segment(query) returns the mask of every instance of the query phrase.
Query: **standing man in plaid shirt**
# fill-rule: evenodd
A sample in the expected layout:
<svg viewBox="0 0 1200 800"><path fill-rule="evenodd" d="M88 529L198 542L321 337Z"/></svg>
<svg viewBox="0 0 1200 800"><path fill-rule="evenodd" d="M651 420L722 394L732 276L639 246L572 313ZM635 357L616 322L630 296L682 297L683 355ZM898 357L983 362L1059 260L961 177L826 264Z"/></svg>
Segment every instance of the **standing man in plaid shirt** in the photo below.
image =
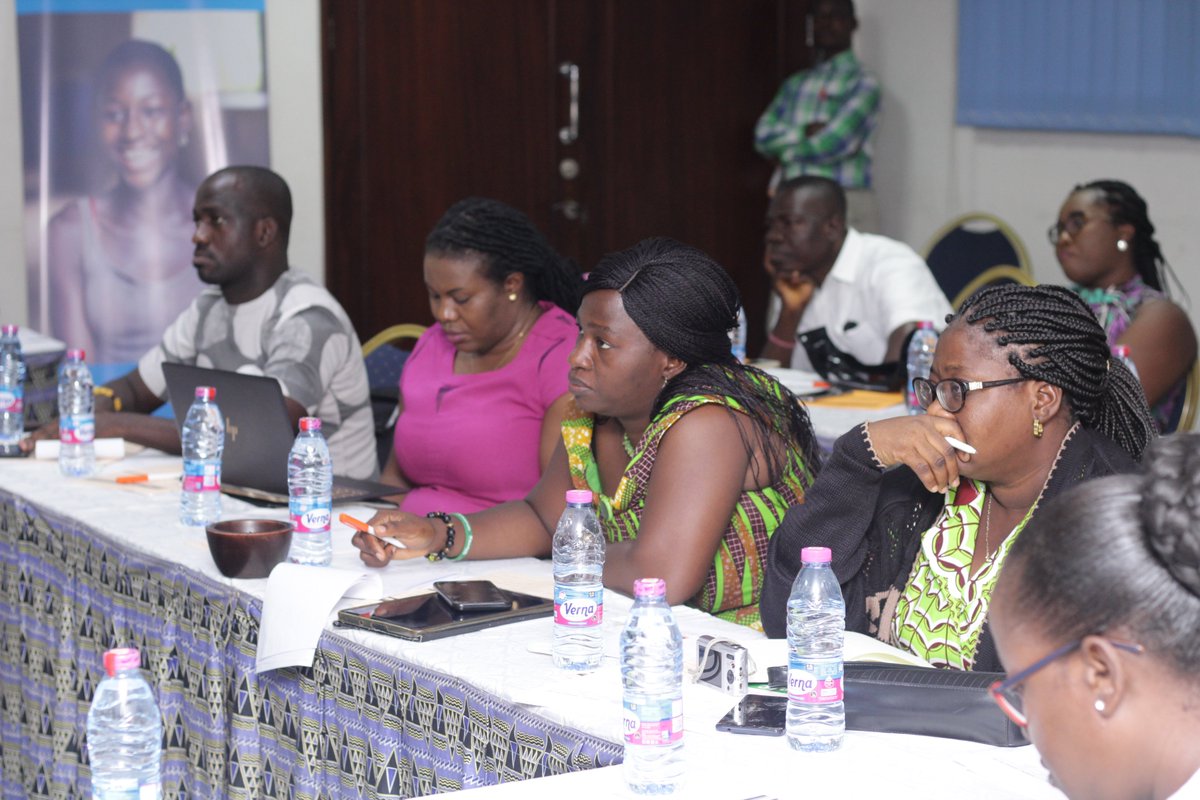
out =
<svg viewBox="0 0 1200 800"><path fill-rule="evenodd" d="M779 182L803 175L826 176L843 187L847 197L847 224L861 231L872 231L878 228L874 196L871 190L871 155L870 137L876 125L881 95L877 79L864 70L851 49L851 38L858 25L853 0L817 0L808 21L817 56L817 65L788 77L756 125L755 144L758 153L778 163L767 194L772 194Z"/></svg>

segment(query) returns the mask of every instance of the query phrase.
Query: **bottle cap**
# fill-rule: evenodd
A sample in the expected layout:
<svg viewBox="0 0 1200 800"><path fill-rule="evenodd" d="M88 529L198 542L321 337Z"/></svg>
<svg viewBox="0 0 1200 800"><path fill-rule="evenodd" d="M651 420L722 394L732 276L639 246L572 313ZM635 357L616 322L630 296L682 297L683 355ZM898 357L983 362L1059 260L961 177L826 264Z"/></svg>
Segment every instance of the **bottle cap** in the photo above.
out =
<svg viewBox="0 0 1200 800"><path fill-rule="evenodd" d="M917 329L933 329L934 325L933 321L929 320L922 320L917 322Z"/></svg>
<svg viewBox="0 0 1200 800"><path fill-rule="evenodd" d="M831 563L831 550L827 547L807 547L802 549L802 562L807 564L810 563Z"/></svg>
<svg viewBox="0 0 1200 800"><path fill-rule="evenodd" d="M302 431L319 431L321 428L321 422L320 418L314 417L304 417L299 420L299 429Z"/></svg>
<svg viewBox="0 0 1200 800"><path fill-rule="evenodd" d="M67 360L76 360L82 362L86 360L86 351L83 349L68 349L66 354Z"/></svg>
<svg viewBox="0 0 1200 800"><path fill-rule="evenodd" d="M5 324L0 327L0 335L9 336L14 336L18 334L19 330L19 326L15 324Z"/></svg>
<svg viewBox="0 0 1200 800"><path fill-rule="evenodd" d="M106 673L111 677L120 671L140 668L140 652L135 648L115 648L104 652L103 662Z"/></svg>
<svg viewBox="0 0 1200 800"><path fill-rule="evenodd" d="M195 389L195 397L210 400L215 399L216 392L215 387L207 386L197 386Z"/></svg>
<svg viewBox="0 0 1200 800"><path fill-rule="evenodd" d="M634 586L634 594L635 598L652 598L665 597L666 589L665 579L659 578L645 578L636 580Z"/></svg>
<svg viewBox="0 0 1200 800"><path fill-rule="evenodd" d="M593 493L589 490L580 490L575 489L566 491L566 502L569 504L591 504L593 501Z"/></svg>

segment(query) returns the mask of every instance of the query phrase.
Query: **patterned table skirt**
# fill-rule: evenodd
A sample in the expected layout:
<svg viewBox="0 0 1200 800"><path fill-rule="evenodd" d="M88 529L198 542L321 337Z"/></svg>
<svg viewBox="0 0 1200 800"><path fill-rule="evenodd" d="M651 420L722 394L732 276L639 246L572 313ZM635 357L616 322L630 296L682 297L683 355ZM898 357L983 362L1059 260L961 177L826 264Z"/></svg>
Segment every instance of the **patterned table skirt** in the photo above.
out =
<svg viewBox="0 0 1200 800"><path fill-rule="evenodd" d="M259 600L163 559L125 551L119 542L0 490L0 792L4 798L86 798L91 792L86 748L86 717L93 691L103 674L102 653L113 646L138 646L164 718L164 798L405 798L603 766L620 761L621 746L562 727L447 675L413 666L328 632L323 634L313 667L255 674L255 653L261 609Z"/></svg>

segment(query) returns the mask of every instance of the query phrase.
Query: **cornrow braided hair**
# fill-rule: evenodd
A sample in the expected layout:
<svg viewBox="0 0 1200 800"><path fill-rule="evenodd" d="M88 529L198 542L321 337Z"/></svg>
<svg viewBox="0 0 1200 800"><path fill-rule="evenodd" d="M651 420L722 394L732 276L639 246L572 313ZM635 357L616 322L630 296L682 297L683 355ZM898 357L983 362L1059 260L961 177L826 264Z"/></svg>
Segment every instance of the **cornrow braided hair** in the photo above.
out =
<svg viewBox="0 0 1200 800"><path fill-rule="evenodd" d="M1183 433L1158 439L1148 447L1143 462L1144 474L1115 475L1087 481L1054 498L1035 516L1013 544L999 580L1018 589L1008 594L1019 618L1032 621L1054 637L1067 641L1122 627L1151 653L1173 665L1178 674L1195 681L1200 674L1200 553L1200 435Z"/></svg>
<svg viewBox="0 0 1200 800"><path fill-rule="evenodd" d="M1111 359L1106 336L1087 304L1071 291L1063 287L1042 284L1037 286L1004 285L985 288L968 298L956 313L947 316L947 324L959 318L973 326L982 323L985 331L999 334L995 339L1000 348L1014 345L1007 358L1023 377L1043 381L1062 388L1073 412L1079 422L1108 436L1138 461L1145 447L1157 434L1140 383L1119 360Z"/></svg>
<svg viewBox="0 0 1200 800"><path fill-rule="evenodd" d="M513 272L524 274L535 301L545 300L574 315L577 311L581 292L581 281L576 262L557 253L524 213L500 201L484 198L470 197L455 203L444 213L426 238L425 252L449 255L481 254L486 261L488 278L498 284Z"/></svg>
<svg viewBox="0 0 1200 800"><path fill-rule="evenodd" d="M729 331L737 325L741 301L738 289L724 268L700 250L668 238L651 238L623 251L605 255L590 274L582 293L606 289L620 293L626 313L656 348L683 361L687 367L667 383L656 398L651 416L656 417L668 400L679 395L714 394L734 398L752 422L768 466L768 477L773 484L785 472L791 448L799 448L808 469L815 476L820 456L809 417L794 395L766 373L738 362L731 353ZM753 445L743 437L748 452Z"/></svg>
<svg viewBox="0 0 1200 800"><path fill-rule="evenodd" d="M1097 190L1103 194L1102 200L1107 205L1113 225L1130 224L1134 229L1132 251L1135 267L1146 285L1170 295L1164 275L1170 271L1170 267L1162 253L1159 243L1154 238L1155 226L1150 222L1147 203L1132 187L1121 181L1106 179L1075 186L1075 191Z"/></svg>

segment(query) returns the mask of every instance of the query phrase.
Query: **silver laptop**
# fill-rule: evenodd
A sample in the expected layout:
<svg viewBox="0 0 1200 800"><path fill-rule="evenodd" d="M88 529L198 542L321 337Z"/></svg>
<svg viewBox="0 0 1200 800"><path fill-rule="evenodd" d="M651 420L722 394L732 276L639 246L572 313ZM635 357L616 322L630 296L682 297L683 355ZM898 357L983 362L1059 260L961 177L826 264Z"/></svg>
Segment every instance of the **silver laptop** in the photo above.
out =
<svg viewBox="0 0 1200 800"><path fill-rule="evenodd" d="M280 384L272 378L174 363L163 363L163 371L178 428L181 432L197 386L213 386L216 390L216 401L225 419L226 437L222 460L222 492L263 502L284 504L288 502L287 475L288 458L295 436ZM333 493L334 503L378 499L404 492L402 488L373 481L359 480L335 475Z"/></svg>

